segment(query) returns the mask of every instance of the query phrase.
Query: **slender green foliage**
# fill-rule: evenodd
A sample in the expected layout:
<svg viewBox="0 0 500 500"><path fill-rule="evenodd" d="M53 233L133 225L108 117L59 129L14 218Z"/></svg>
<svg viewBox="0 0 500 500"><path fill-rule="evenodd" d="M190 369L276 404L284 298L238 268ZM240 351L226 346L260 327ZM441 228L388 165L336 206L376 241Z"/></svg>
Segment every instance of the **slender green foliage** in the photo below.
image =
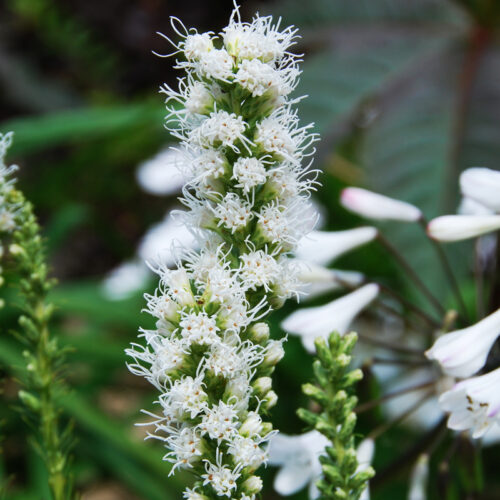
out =
<svg viewBox="0 0 500 500"><path fill-rule="evenodd" d="M297 411L299 417L325 436L332 444L326 448L326 454L320 457L324 477L317 483L322 500L357 500L367 485L368 480L374 475L374 471L370 466L360 471L356 452L354 432L357 418L353 410L357 403L357 397L352 394L354 385L363 377L360 369L349 370L351 358L350 354L357 340L356 333L350 333L342 337L337 333L332 333L327 341L321 337L315 340L317 355L313 365L317 386L309 383L303 385L303 392L321 407L321 413L315 413L302 408Z"/></svg>

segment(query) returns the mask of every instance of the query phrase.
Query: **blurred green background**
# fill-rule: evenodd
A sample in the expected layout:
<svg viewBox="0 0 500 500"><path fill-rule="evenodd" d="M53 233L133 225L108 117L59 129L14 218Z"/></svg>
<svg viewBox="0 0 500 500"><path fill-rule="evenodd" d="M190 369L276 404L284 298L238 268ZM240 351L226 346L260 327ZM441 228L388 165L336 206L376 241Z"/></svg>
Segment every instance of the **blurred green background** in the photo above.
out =
<svg viewBox="0 0 500 500"><path fill-rule="evenodd" d="M161 220L176 196L160 197L144 193L135 180L135 168L171 141L163 125L163 99L156 93L161 83L176 84L172 60L155 57L151 51L166 52L168 47L157 31L173 36L168 20L172 14L200 30L219 30L228 22L232 1L100 0L4 0L0 5L0 132L15 131L15 141L7 159L20 165L19 184L35 207L46 236L52 270L61 283L52 296L59 309L53 331L63 345L71 346L66 377L72 392L59 402L66 418L74 420L76 440L73 463L77 488L86 500L179 499L185 477L168 478L159 443L143 442L144 428L132 426L141 419L140 408L151 409L155 394L145 382L127 372L123 349L136 337L138 325L147 326L149 317L139 312L144 304L140 292L125 300L109 301L102 293L101 282L106 273L135 254L137 243L150 225ZM500 161L500 2L493 0L280 0L265 2L242 1L243 18L249 19L255 11L283 16L285 24L296 24L302 36L296 50L304 52L303 75L297 94L310 95L300 104L303 122L314 121L321 138L314 166L323 170L317 201L324 207L326 229L345 229L362 222L338 207L338 194L343 186L355 183L419 205L428 217L457 210L457 180L460 170L474 165L497 169ZM14 321L14 311L3 311L0 341L0 369L2 396L0 407L0 480L7 499L49 499L44 468L26 436L28 431L16 412L18 377L22 377L20 347L7 332ZM287 355L277 370L276 388L281 400L272 417L284 432L298 433L304 428L294 413L299 404L305 405L299 386L311 377L310 359L297 339L291 337L286 346ZM396 429L383 436L378 445L375 467L381 472L372 489L372 499L405 498L410 463L394 468L390 463L419 436L410 430ZM450 301L431 249L417 229L395 223L387 234L445 303ZM335 266L359 270L413 293L379 248L370 245L340 260ZM500 498L500 479L494 475L498 449L488 449L486 472L493 487L478 498ZM279 321L296 306L292 304L272 316L273 334L280 337ZM370 429L382 419L376 410L361 418L361 429ZM278 498L271 487L274 470L267 468L264 499ZM373 394L380 389L368 376L360 391ZM372 330L380 327L381 318L371 316L367 323ZM460 250L451 258L461 258L465 272L469 263ZM305 491L290 498L307 498Z"/></svg>

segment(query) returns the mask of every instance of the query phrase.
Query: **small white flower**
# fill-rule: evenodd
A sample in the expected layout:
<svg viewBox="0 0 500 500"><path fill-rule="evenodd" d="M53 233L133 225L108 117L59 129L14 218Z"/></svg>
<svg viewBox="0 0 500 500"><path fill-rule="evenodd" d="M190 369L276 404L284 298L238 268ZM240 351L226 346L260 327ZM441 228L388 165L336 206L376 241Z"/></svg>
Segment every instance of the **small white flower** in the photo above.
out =
<svg viewBox="0 0 500 500"><path fill-rule="evenodd" d="M207 395L203 389L203 383L201 377L195 378L186 376L181 379L177 379L168 391L161 395L160 402L163 408L165 415L178 419L182 419L185 415L189 415L191 419L195 417L204 410L207 404Z"/></svg>
<svg viewBox="0 0 500 500"><path fill-rule="evenodd" d="M215 111L210 114L209 118L205 119L200 126L190 132L190 139L193 143L205 148L214 146L216 147L220 145L229 147L238 152L238 148L234 145L236 141L249 142L243 135L247 125L242 117L235 114L224 111Z"/></svg>
<svg viewBox="0 0 500 500"><path fill-rule="evenodd" d="M350 187L343 190L341 196L341 204L347 209L366 218L384 220L396 220L410 222L418 221L422 217L422 213L418 208L411 204L360 188Z"/></svg>
<svg viewBox="0 0 500 500"><path fill-rule="evenodd" d="M192 159L194 174L197 179L203 183L210 179L217 179L225 174L228 163L224 155L219 150L207 149L209 150L204 150Z"/></svg>
<svg viewBox="0 0 500 500"><path fill-rule="evenodd" d="M426 453L419 456L419 457L412 471L410 481L410 486L408 496L408 500L425 500L427 497L427 484L429 472L429 457Z"/></svg>
<svg viewBox="0 0 500 500"><path fill-rule="evenodd" d="M473 438L480 438L493 426L500 424L500 368L483 375L464 380L458 383L450 390L440 395L439 402L442 409L450 414L448 421L448 428L459 431L470 430Z"/></svg>
<svg viewBox="0 0 500 500"><path fill-rule="evenodd" d="M245 200L243 200L234 193L228 193L216 206L212 208L214 214L218 220L218 225L230 229L233 234L235 232L239 229L245 228L253 215L251 211L251 204Z"/></svg>
<svg viewBox="0 0 500 500"><path fill-rule="evenodd" d="M266 182L267 173L264 165L260 159L249 157L242 157L237 160L233 166L233 177L239 182L235 186L242 189L246 193L248 192L253 188Z"/></svg>
<svg viewBox="0 0 500 500"><path fill-rule="evenodd" d="M182 48L185 55L188 60L198 60L204 55L212 50L213 50L213 43L211 37L209 33L198 34L196 33L187 36L183 43Z"/></svg>
<svg viewBox="0 0 500 500"><path fill-rule="evenodd" d="M231 491L237 487L237 483L236 482L240 476L239 469L231 470L227 465L213 464L207 461L206 462L206 473L202 475L203 483L204 485L209 484L214 489L218 496L224 496L231 497Z"/></svg>
<svg viewBox="0 0 500 500"><path fill-rule="evenodd" d="M465 197L472 199L494 212L500 212L500 172L486 168L476 168L466 169L460 176L460 185L462 193Z"/></svg>
<svg viewBox="0 0 500 500"><path fill-rule="evenodd" d="M211 110L214 100L204 83L195 80L189 88L186 99L184 104L187 111L193 114L203 114Z"/></svg>
<svg viewBox="0 0 500 500"><path fill-rule="evenodd" d="M450 215L438 217L430 221L427 228L427 232L430 237L439 241L450 242L463 240L472 238L495 231L500 230L500 215Z"/></svg>
<svg viewBox="0 0 500 500"><path fill-rule="evenodd" d="M260 443L249 437L237 436L231 441L228 447L228 453L233 456L236 464L240 464L245 467L249 466L254 470L267 461L267 453L258 445Z"/></svg>
<svg viewBox="0 0 500 500"><path fill-rule="evenodd" d="M325 265L336 259L345 253L353 249L372 241L377 235L377 229L373 227L361 227L355 229L331 232L321 231L312 231L305 237L300 240L295 252L297 258L320 265Z"/></svg>
<svg viewBox="0 0 500 500"><path fill-rule="evenodd" d="M378 285L373 284L369 284L349 294L322 306L302 309L296 311L286 318L281 324L282 328L289 333L300 336L304 347L311 353L315 352L314 340L318 337L326 337L332 332L337 331L341 334L345 334L356 316L375 299L379 291Z"/></svg>
<svg viewBox="0 0 500 500"><path fill-rule="evenodd" d="M216 335L219 329L216 324L216 316L209 316L206 312L202 311L200 312L183 313L182 318L179 325L181 329L180 333L183 339L184 339L190 343L196 343L202 345L211 345L219 341L219 337Z"/></svg>
<svg viewBox="0 0 500 500"><path fill-rule="evenodd" d="M169 195L179 192L186 181L186 177L182 172L182 165L184 157L183 153L175 149L169 147L164 149L152 158L140 164L136 172L137 181L144 191L156 195Z"/></svg>
<svg viewBox="0 0 500 500"><path fill-rule="evenodd" d="M486 207L486 206L475 200L471 198L467 197L463 197L457 210L458 215L491 215L495 213Z"/></svg>
<svg viewBox="0 0 500 500"><path fill-rule="evenodd" d="M287 496L296 493L309 484L310 499L317 498L317 491L314 483L320 478L322 471L319 456L325 453L325 447L331 444L319 431L314 430L301 435L293 436L279 433L271 437L268 451L269 455L269 464L281 467L274 480L274 488L280 495Z"/></svg>
<svg viewBox="0 0 500 500"><path fill-rule="evenodd" d="M237 418L237 412L233 405L224 403L222 401L206 410L199 427L203 434L208 434L209 437L218 441L218 443L224 440L231 441L237 432L238 423Z"/></svg>
<svg viewBox="0 0 500 500"><path fill-rule="evenodd" d="M171 435L167 439L168 446L172 451L166 455L166 459L175 464L170 473L171 474L179 467L191 467L193 462L197 461L202 454L201 439L196 429L192 427L184 427L179 433Z"/></svg>
<svg viewBox="0 0 500 500"><path fill-rule="evenodd" d="M278 158L282 160L289 159L293 160L297 145L289 130L276 119L272 117L268 117L261 121L257 126L255 142L262 147L264 151L278 156Z"/></svg>
<svg viewBox="0 0 500 500"><path fill-rule="evenodd" d="M262 250L261 250L240 255L240 271L243 285L247 288L253 290L261 286L268 292L272 283L277 279L280 267L276 260L273 257Z"/></svg>
<svg viewBox="0 0 500 500"><path fill-rule="evenodd" d="M464 378L472 375L481 369L485 364L489 351L500 334L500 309L470 327L445 334L438 338L432 347L426 352L426 356L430 359L438 362L441 368L446 374L456 377Z"/></svg>
<svg viewBox="0 0 500 500"><path fill-rule="evenodd" d="M208 52L202 53L200 57L199 62L196 68L200 75L204 77L218 79L216 80L229 81L233 76L233 60L232 58L225 49L213 49Z"/></svg>

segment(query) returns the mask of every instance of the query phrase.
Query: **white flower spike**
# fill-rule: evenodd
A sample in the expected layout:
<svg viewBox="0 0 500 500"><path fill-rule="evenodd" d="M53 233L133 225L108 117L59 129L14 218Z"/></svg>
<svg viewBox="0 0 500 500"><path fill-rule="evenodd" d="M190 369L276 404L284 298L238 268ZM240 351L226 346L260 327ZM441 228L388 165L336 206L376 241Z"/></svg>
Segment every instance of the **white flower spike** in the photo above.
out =
<svg viewBox="0 0 500 500"><path fill-rule="evenodd" d="M318 231L313 231L306 237L301 239L295 252L297 258L320 265L326 265L352 249L356 248L369 242L376 238L377 234L377 229L373 227L361 227L354 229L334 232Z"/></svg>
<svg viewBox="0 0 500 500"><path fill-rule="evenodd" d="M487 233L500 230L500 215L450 215L438 217L430 221L427 228L427 232L430 237L438 241L449 242L459 241L477 237Z"/></svg>
<svg viewBox="0 0 500 500"><path fill-rule="evenodd" d="M443 372L453 377L464 378L471 376L480 370L485 364L489 351L500 334L500 309L470 327L445 334L438 338L434 344L426 353L427 358L438 362Z"/></svg>
<svg viewBox="0 0 500 500"><path fill-rule="evenodd" d="M300 336L304 347L311 353L315 352L314 340L318 337L327 337L331 332L336 331L342 334L346 334L354 318L377 297L380 288L375 284L367 284L359 289L329 303L322 306L307 308L296 311L289 316L281 323L281 327L286 331L294 335Z"/></svg>
<svg viewBox="0 0 500 500"><path fill-rule="evenodd" d="M491 169L474 167L467 169L460 175L460 185L462 193L465 197L469 198L479 203L494 212L500 212L500 172Z"/></svg>
<svg viewBox="0 0 500 500"><path fill-rule="evenodd" d="M483 375L464 380L458 383L450 390L440 395L439 402L442 409L450 414L448 421L448 428L458 431L470 430L474 439L480 438L491 428L500 424L500 368Z"/></svg>
<svg viewBox="0 0 500 500"><path fill-rule="evenodd" d="M177 270L170 269L168 255L152 264L160 279L156 293L146 296L147 310L155 320L155 329L140 331L141 344L134 344L126 351L132 360L128 367L133 373L146 378L159 392L157 401L161 414L154 417L155 437L163 442L168 450L164 458L173 464L171 474L180 468L189 468L200 479L194 488L186 490L184 497L190 499L225 497L241 500L254 500L263 484L255 472L267 459L266 444L273 434L271 424L262 420L262 414L278 402L269 375L283 355L282 341L269 340L269 327L261 321L270 311L298 293L300 285L295 267L288 256L317 220L310 208L309 196L315 182L305 178L309 168L301 161L312 154L316 136L309 132L310 126L300 127L294 101L286 97L297 83L299 58L288 51L295 37L293 28L280 29L270 17L255 17L251 23L242 22L236 6L227 28L218 35L187 30L177 19L171 25L181 39L174 47L181 55L175 66L187 72L176 91L164 85L169 115L166 126L180 142L179 149L182 153L182 172L187 178L181 201L186 208L176 214L197 241L188 240L175 251ZM142 245L142 254L152 255L156 245Z"/></svg>
<svg viewBox="0 0 500 500"><path fill-rule="evenodd" d="M418 208L411 204L369 191L365 189L353 187L343 189L340 201L345 208L357 214L370 219L381 220L395 220L407 222L413 222L417 221L422 217L422 213Z"/></svg>

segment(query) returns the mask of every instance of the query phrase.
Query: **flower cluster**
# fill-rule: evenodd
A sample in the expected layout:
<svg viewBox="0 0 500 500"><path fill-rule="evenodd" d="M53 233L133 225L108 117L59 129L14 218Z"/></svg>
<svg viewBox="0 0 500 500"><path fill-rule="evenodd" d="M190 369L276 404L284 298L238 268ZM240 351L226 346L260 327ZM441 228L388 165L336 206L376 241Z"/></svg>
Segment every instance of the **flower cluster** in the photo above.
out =
<svg viewBox="0 0 500 500"><path fill-rule="evenodd" d="M161 263L153 266L161 279L155 295L147 295L147 311L156 319L156 329L142 331L143 344L134 344L127 352L135 360L128 365L133 373L143 376L159 390L160 415L154 415L155 437L163 441L168 451L164 458L173 463L172 472L179 468L190 468L200 480L183 494L187 500L196 500L224 496L236 499L254 499L263 486L255 471L268 459L264 445L273 434L272 426L261 418L277 401L270 378L275 365L283 355L282 341L269 340L269 327L262 320L270 309L281 306L286 299L299 293L299 268L287 257L305 233L313 229L316 218L307 201L314 183L302 161L311 154L315 136L308 131L311 126L301 127L288 95L295 87L299 73L297 57L288 51L295 38L295 29L280 30L270 17L255 17L251 23L242 22L236 7L228 26L218 35L188 30L175 18L171 24L182 40L176 45L177 67L186 71L176 91L166 86L161 89L167 96L168 128L180 141L183 169L187 180L181 200L188 209L177 214L198 239L200 250L182 250L175 270Z"/></svg>

